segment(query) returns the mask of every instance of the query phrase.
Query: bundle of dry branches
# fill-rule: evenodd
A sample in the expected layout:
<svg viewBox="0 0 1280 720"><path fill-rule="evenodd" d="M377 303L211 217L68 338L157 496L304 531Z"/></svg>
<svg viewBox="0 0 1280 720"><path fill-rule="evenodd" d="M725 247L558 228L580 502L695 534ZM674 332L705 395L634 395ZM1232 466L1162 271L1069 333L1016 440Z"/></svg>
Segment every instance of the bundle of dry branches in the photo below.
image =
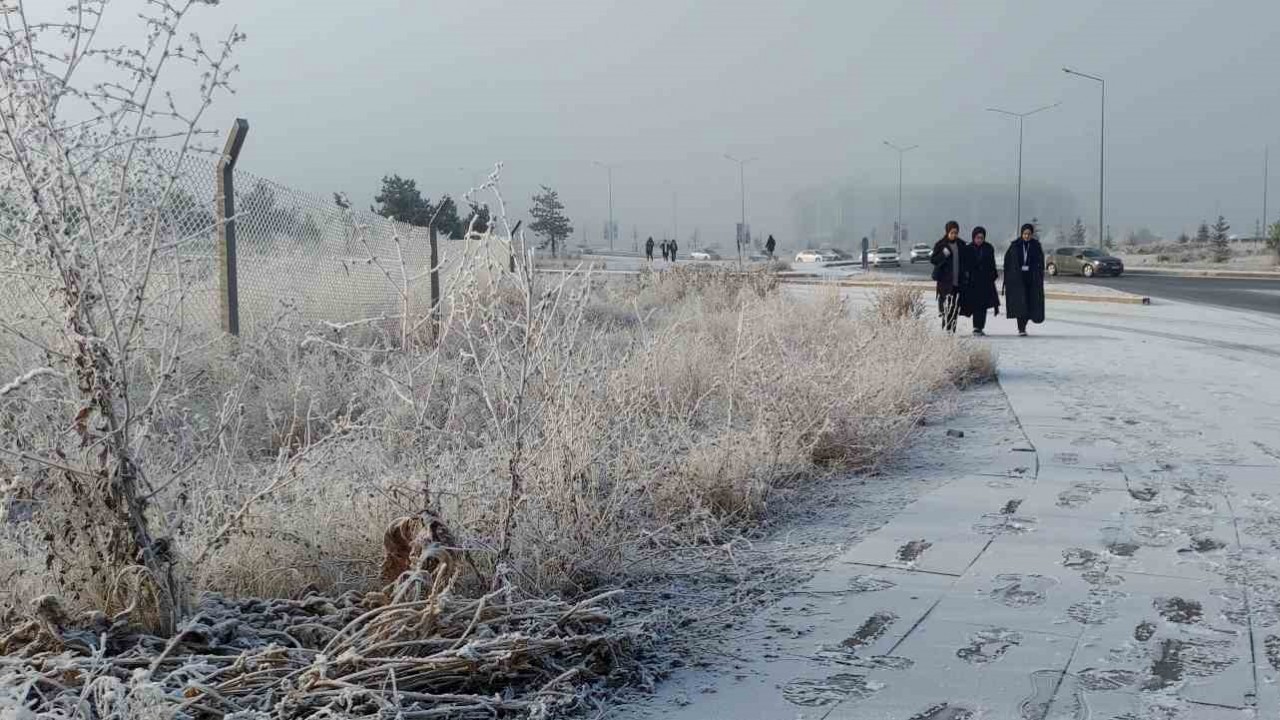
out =
<svg viewBox="0 0 1280 720"><path fill-rule="evenodd" d="M142 633L127 622L92 611L72 620L56 598L45 596L36 600L35 618L0 636L0 686L17 691L0 698L0 707L50 718L223 717L279 719L321 717L490 718L500 714L536 717L584 704L603 679L619 681L639 672L634 662L639 627L617 625L610 601L617 591L598 594L576 603L526 599L507 586L475 598L458 597L453 590L459 573L456 552L438 541L449 534L440 524L405 517L388 529L389 536L416 525L408 567L384 592L346 594L333 598L315 594L300 600L233 599L209 594L171 638Z"/></svg>

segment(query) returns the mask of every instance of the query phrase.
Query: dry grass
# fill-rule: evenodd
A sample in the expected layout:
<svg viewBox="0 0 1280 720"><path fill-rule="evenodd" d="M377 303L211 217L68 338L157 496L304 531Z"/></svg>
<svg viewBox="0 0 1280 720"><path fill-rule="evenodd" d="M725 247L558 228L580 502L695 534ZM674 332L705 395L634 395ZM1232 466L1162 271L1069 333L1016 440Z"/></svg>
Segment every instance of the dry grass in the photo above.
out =
<svg viewBox="0 0 1280 720"><path fill-rule="evenodd" d="M872 295L871 314L884 321L907 320L917 320L923 317L927 307L924 293L921 288L905 284L897 284L879 289Z"/></svg>
<svg viewBox="0 0 1280 720"><path fill-rule="evenodd" d="M450 596L477 597L496 584L512 597L579 599L665 571L663 557L672 547L723 543L754 528L797 492L830 473L872 470L907 445L920 420L957 386L992 376L994 361L984 348L934 332L901 301L894 312L853 313L833 288L803 300L781 294L773 274L691 266L602 284L588 277L547 280L530 292L513 283L481 283L450 298L440 342L398 343L365 327L356 343L331 330L320 335L291 315L228 354L215 345L187 361L183 400L157 416L154 430L168 440L144 460L153 475L193 457L195 464L154 498L153 511L169 525L193 590L224 609L258 598L348 598L327 627L357 611L358 596L382 588L387 527L400 517L430 510L449 527L469 570L450 580ZM38 568L38 541L23 522L5 525L0 560L12 623L25 616L30 599L60 588ZM496 686L464 683L429 705L488 712L480 698ZM477 606L443 598L433 612L463 618ZM461 630L440 628L443 638L419 634L412 639L434 647L459 641ZM504 709L518 713L548 699L531 689ZM70 613L110 606L104 598L88 593L69 607ZM195 452L211 428L221 428L218 453ZM300 656L282 667L315 673L316 656ZM181 667L168 679L129 690L164 695ZM597 646L585 640L572 657L585 668ZM604 644L631 643L627 634L610 631ZM358 675L368 666L354 661L340 670ZM320 692L305 701L321 705L334 699Z"/></svg>
<svg viewBox="0 0 1280 720"><path fill-rule="evenodd" d="M801 483L829 472L871 469L902 447L936 395L959 383L993 374L987 351L934 333L918 319L918 293L882 291L871 318L856 317L832 290L811 301L783 297L772 274L689 267L605 284L575 279L556 318L577 325L548 355L527 388L523 496L512 541L515 576L530 593L578 593L625 579L627 565L654 543L704 540L748 526ZM484 311L451 315L454 326L438 352L427 346L391 350L377 342L361 349L322 341L285 321L231 357L211 348L191 372L183 407L159 419L174 451L147 458L157 471L180 461L210 427L224 426L224 452L206 457L157 497L158 511L180 530L175 537L183 556L195 557L259 489L284 476L283 487L258 499L199 566L192 568L196 588L241 596L293 597L307 589L331 592L376 588L383 530L391 519L427 506L439 513L487 568L498 543L510 449L495 440L504 431L494 389L503 372L486 353L516 353L515 337L499 338L497 347L477 351L462 329L486 315L519 316L525 311L514 288L487 296ZM11 545L9 599L15 602L57 589ZM406 390L400 368L430 368Z"/></svg>

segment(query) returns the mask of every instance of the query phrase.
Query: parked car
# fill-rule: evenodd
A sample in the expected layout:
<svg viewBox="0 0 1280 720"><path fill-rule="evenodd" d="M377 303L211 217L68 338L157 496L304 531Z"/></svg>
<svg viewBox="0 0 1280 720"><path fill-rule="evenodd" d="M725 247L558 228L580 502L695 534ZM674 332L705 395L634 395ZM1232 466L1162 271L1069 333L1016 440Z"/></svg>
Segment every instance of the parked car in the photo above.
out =
<svg viewBox="0 0 1280 720"><path fill-rule="evenodd" d="M1049 276L1064 274L1079 274L1085 277L1092 277L1096 275L1107 275L1120 276L1124 270L1123 262L1118 258L1111 256L1096 248L1082 247L1064 247L1055 249L1047 255L1045 271Z"/></svg>
<svg viewBox="0 0 1280 720"><path fill-rule="evenodd" d="M929 262L932 252L932 248L926 244L915 244L911 249L909 256L911 264L921 261Z"/></svg>
<svg viewBox="0 0 1280 720"><path fill-rule="evenodd" d="M819 263L823 262L834 261L835 257L829 258L818 250L802 250L795 257L795 262L802 263Z"/></svg>
<svg viewBox="0 0 1280 720"><path fill-rule="evenodd" d="M705 250L696 250L690 253L690 258L693 260L700 260L705 261L718 260L722 259L720 255L713 250L703 249Z"/></svg>
<svg viewBox="0 0 1280 720"><path fill-rule="evenodd" d="M873 267L900 266L900 261L897 249L893 247L878 247L868 253L868 261Z"/></svg>
<svg viewBox="0 0 1280 720"><path fill-rule="evenodd" d="M818 251L830 261L848 261L853 260L853 256L845 251L835 248L822 248Z"/></svg>

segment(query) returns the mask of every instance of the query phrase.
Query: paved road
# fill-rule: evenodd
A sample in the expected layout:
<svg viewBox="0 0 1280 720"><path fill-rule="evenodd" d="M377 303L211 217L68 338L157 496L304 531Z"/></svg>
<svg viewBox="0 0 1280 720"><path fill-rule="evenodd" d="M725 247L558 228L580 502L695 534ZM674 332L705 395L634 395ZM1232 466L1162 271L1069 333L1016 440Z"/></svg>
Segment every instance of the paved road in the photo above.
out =
<svg viewBox="0 0 1280 720"><path fill-rule="evenodd" d="M1086 279L1078 277L1060 277L1056 281L1102 285L1145 296L1280 315L1280 279L1242 279L1129 274L1118 278L1106 278ZM921 263L902 267L904 272L915 275L928 275L931 266Z"/></svg>

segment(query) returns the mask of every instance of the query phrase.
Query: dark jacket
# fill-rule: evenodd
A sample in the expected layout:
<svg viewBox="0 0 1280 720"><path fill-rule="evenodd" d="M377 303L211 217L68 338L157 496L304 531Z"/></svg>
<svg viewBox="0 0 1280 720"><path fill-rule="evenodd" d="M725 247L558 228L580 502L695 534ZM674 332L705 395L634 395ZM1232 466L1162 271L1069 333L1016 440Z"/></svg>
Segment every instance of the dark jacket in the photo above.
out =
<svg viewBox="0 0 1280 720"><path fill-rule="evenodd" d="M1035 239L1025 243L1019 238L1014 241L1006 252L1004 262L1005 314L1008 318L1027 319L1038 324L1045 320L1044 274L1044 255L1039 241ZM1026 245L1026 265L1030 269L1024 274L1020 269L1024 265L1023 250Z"/></svg>
<svg viewBox="0 0 1280 720"><path fill-rule="evenodd" d="M962 288L967 284L969 259L968 245L962 239L957 239L953 246L944 236L935 244L930 258L933 265L932 279L936 281L936 290L939 295L945 295ZM951 248L958 258L959 268L959 283L953 285L952 260L951 256L944 252L944 248Z"/></svg>
<svg viewBox="0 0 1280 720"><path fill-rule="evenodd" d="M668 248L670 255L674 258L678 250L678 246L677 241L673 240L668 243Z"/></svg>
<svg viewBox="0 0 1280 720"><path fill-rule="evenodd" d="M985 311L991 308L1000 308L1000 302L996 282L999 278L994 249L989 243L984 242L981 246L972 243L968 248L969 270L968 284L962 291L962 303L966 315Z"/></svg>
<svg viewBox="0 0 1280 720"><path fill-rule="evenodd" d="M655 244L654 240L651 237L646 240L645 246L646 252L651 255Z"/></svg>
<svg viewBox="0 0 1280 720"><path fill-rule="evenodd" d="M772 235L770 235L767 240L765 244L765 248L768 253L772 254L776 247L776 242Z"/></svg>

